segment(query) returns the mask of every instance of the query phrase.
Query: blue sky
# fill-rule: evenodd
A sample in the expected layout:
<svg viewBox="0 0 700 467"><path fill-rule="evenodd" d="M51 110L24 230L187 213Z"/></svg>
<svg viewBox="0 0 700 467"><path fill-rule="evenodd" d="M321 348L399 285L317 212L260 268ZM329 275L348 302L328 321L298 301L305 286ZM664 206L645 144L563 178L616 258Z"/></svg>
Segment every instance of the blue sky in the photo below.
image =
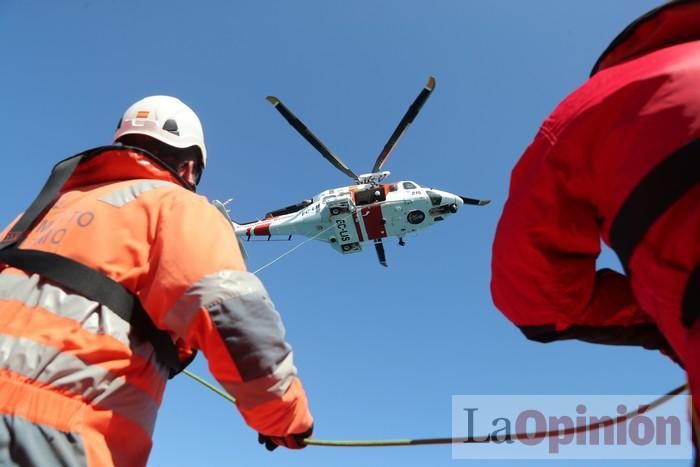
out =
<svg viewBox="0 0 700 467"><path fill-rule="evenodd" d="M0 153L5 161L4 201L0 206L0 219L5 224L34 198L54 162L92 146L108 144L122 111L135 100L150 94L178 95L198 112L205 126L210 162L199 191L210 198L233 199L232 216L248 220L348 182L291 129L264 98L277 95L357 173L368 171L393 128L431 74L437 78L436 90L385 166L396 180L408 180L468 196L493 199L488 207L467 207L443 224L407 240L405 248L387 241L388 270L378 266L373 252L343 257L322 243L309 243L260 274L284 319L316 420L318 439L393 438L450 436L452 394L659 394L683 382L683 373L663 356L638 349L604 347L572 342L543 345L527 341L493 306L489 292L491 242L508 188L510 171L547 113L585 78L600 52L629 21L660 2L645 0L594 0L583 2L554 0L482 2L464 0L286 1L231 2L79 0L64 2L5 0L0 4L0 46L3 62ZM485 462L452 460L449 446L351 450L311 447L300 452L264 451L231 405L187 378L179 377L169 385L156 428L150 466L430 466L481 465ZM248 244L250 270L256 269L295 245L281 242ZM551 461L546 466L686 465L690 462ZM540 466L540 461L488 461L491 466ZM204 359L199 358L191 368L208 378ZM616 265L613 256L605 252L600 265Z"/></svg>

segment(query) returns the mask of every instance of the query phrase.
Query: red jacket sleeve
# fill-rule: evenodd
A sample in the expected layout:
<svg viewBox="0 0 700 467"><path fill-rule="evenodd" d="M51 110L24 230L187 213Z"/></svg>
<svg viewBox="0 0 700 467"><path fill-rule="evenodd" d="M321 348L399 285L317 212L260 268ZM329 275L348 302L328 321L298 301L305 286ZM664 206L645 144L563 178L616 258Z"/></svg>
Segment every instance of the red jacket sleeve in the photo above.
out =
<svg viewBox="0 0 700 467"><path fill-rule="evenodd" d="M665 341L647 315L637 306L626 277L611 270L596 271L596 260L600 252L600 228L594 197L591 193L595 184L583 153L584 142L558 141L549 130L547 120L512 172L509 196L499 222L493 246L491 291L495 305L531 339L543 342L573 338L608 344L641 345L650 348L665 347Z"/></svg>

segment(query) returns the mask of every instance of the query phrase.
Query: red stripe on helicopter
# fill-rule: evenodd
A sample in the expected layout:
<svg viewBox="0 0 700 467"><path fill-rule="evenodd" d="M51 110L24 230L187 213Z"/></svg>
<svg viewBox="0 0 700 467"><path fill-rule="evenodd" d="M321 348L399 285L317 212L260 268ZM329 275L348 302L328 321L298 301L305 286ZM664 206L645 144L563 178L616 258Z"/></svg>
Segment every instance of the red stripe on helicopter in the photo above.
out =
<svg viewBox="0 0 700 467"><path fill-rule="evenodd" d="M372 204L363 209L362 214L366 232L367 232L368 239L373 240L380 238L387 237L380 205L378 204Z"/></svg>
<svg viewBox="0 0 700 467"><path fill-rule="evenodd" d="M353 218L356 230L358 237L358 241L362 242L364 239L362 233L361 227L358 220L357 211L353 212Z"/></svg>
<svg viewBox="0 0 700 467"><path fill-rule="evenodd" d="M254 235L265 236L270 236L270 223L265 223L267 224L262 224L254 227L253 229L253 233Z"/></svg>

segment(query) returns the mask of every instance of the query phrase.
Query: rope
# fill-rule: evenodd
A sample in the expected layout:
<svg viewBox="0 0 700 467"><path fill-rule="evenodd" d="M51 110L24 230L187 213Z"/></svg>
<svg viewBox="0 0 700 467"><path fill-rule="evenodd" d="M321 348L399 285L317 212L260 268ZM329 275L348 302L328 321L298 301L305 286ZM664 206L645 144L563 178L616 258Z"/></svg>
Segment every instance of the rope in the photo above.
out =
<svg viewBox="0 0 700 467"><path fill-rule="evenodd" d="M560 430L535 432L531 433L517 433L511 436L518 440L522 439L529 440L563 436L583 432L593 431L622 423L641 414L655 409L688 389L687 384L683 384L654 400L647 405L641 406L635 410L613 418L607 418L600 422L593 423ZM314 446L335 447L386 447L432 445L489 443L496 440L486 436L478 437L457 437L383 440L323 440L310 438L303 440L305 444ZM231 396L200 377L185 369L183 373L219 395L230 402L235 403L235 399Z"/></svg>
<svg viewBox="0 0 700 467"><path fill-rule="evenodd" d="M181 372L188 376L217 394L235 405L235 398L234 398L224 391L218 388L204 379L186 369Z"/></svg>

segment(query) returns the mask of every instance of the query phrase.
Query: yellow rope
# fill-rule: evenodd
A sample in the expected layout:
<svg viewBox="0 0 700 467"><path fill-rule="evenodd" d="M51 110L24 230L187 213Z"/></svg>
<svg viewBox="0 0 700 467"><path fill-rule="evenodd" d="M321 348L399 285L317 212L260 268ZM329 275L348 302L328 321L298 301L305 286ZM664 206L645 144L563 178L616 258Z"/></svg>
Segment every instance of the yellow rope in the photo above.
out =
<svg viewBox="0 0 700 467"><path fill-rule="evenodd" d="M383 440L323 440L310 438L303 441L308 445L334 447L384 447L453 444L467 444L486 443L494 441L488 436L480 436L476 437L457 437ZM564 436L571 434L595 430L619 424L638 415L642 412L651 411L687 390L688 386L683 384L648 404L628 413L591 424L559 430L530 433L517 433L512 436L516 439L537 439ZM235 398L198 376L185 369L183 373L230 402L235 403Z"/></svg>

